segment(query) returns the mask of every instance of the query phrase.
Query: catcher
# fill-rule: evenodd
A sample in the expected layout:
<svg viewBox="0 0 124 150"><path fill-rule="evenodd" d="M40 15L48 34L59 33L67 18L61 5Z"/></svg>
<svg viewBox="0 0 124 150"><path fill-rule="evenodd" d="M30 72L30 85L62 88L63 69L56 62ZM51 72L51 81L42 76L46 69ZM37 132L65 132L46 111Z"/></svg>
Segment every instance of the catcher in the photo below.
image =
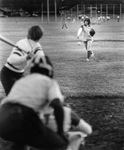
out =
<svg viewBox="0 0 124 150"><path fill-rule="evenodd" d="M26 145L36 148L43 149L53 149L66 148L68 144L68 140L64 134L63 124L64 116L63 105L64 98L61 92L59 85L55 79L53 79L53 66L48 56L41 56L35 55L31 62L31 67L30 72L32 73L24 77L15 82L15 83L7 97L2 100L0 107L0 137L5 140L13 142L14 144L12 148L15 150L24 150ZM43 115L43 116L49 105L53 108L57 124L57 134L49 128L41 121L40 116Z"/></svg>
<svg viewBox="0 0 124 150"><path fill-rule="evenodd" d="M78 40L82 32L83 37L82 40L84 44L85 48L87 52L87 57L86 61L90 61L88 60L92 57L94 57L94 54L91 50L93 39L93 38L95 34L95 30L91 27L91 23L89 18L85 18L84 20L84 24L82 25L81 26L78 30L77 37Z"/></svg>

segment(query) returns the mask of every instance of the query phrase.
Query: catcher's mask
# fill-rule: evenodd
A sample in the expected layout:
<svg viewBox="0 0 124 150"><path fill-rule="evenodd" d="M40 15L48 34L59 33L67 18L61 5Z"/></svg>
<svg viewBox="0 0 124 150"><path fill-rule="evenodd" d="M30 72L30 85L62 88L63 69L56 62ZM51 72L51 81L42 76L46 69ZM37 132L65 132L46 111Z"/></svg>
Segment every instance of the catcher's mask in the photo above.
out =
<svg viewBox="0 0 124 150"><path fill-rule="evenodd" d="M34 56L34 57L31 62L30 68L30 72L33 73L40 73L47 76L52 78L53 76L53 66L51 62L49 57L47 56L36 56L38 55Z"/></svg>

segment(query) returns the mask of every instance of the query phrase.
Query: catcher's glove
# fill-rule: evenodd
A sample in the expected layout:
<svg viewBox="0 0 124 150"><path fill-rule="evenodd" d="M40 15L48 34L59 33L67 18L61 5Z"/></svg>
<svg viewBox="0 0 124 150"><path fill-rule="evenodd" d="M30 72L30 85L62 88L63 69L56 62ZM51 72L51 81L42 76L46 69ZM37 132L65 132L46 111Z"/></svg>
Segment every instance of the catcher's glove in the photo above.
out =
<svg viewBox="0 0 124 150"><path fill-rule="evenodd" d="M90 31L90 35L93 36L95 35L95 30L92 28Z"/></svg>

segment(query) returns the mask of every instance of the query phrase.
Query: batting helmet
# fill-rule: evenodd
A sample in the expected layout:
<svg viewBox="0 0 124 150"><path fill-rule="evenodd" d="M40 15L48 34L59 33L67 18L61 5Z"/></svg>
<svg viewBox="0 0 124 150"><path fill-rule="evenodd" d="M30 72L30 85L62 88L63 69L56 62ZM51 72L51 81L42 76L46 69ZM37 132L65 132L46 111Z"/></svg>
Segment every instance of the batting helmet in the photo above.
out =
<svg viewBox="0 0 124 150"><path fill-rule="evenodd" d="M34 57L31 62L30 68L30 72L33 73L40 73L48 76L52 78L53 76L53 66L51 62L49 57L47 56L36 56L38 55L34 56Z"/></svg>

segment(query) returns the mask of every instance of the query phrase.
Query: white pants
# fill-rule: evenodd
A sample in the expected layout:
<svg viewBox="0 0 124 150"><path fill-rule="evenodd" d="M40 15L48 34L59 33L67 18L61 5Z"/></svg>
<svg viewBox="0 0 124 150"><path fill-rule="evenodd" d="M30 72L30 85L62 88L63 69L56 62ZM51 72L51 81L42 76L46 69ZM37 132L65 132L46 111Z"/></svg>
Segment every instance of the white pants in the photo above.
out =
<svg viewBox="0 0 124 150"><path fill-rule="evenodd" d="M93 40L89 40L87 41L83 41L86 49L88 51L90 51L92 46Z"/></svg>

